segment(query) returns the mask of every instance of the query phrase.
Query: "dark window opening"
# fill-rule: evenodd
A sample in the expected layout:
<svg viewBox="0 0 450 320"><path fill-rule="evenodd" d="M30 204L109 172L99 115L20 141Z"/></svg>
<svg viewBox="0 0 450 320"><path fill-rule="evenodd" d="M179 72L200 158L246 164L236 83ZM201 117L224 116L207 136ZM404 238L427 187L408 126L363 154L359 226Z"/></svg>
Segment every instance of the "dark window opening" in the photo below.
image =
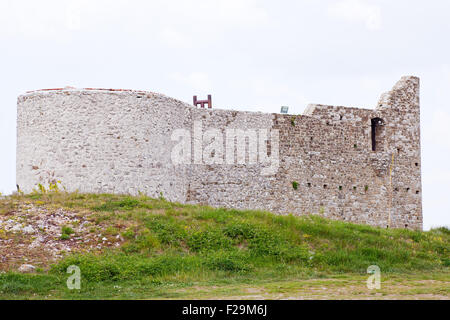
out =
<svg viewBox="0 0 450 320"><path fill-rule="evenodd" d="M418 163L415 163L415 166L418 167Z"/></svg>
<svg viewBox="0 0 450 320"><path fill-rule="evenodd" d="M307 186L310 187L311 187L311 183L307 183Z"/></svg>
<svg viewBox="0 0 450 320"><path fill-rule="evenodd" d="M406 191L409 192L410 190L410 188L406 188Z"/></svg>
<svg viewBox="0 0 450 320"><path fill-rule="evenodd" d="M324 186L323 184L323 188L326 189L327 187L326 183Z"/></svg>
<svg viewBox="0 0 450 320"><path fill-rule="evenodd" d="M353 190L356 191L357 189L356 185L355 187L354 185Z"/></svg>
<svg viewBox="0 0 450 320"><path fill-rule="evenodd" d="M405 228L408 228L408 224L405 224Z"/></svg>
<svg viewBox="0 0 450 320"><path fill-rule="evenodd" d="M339 186L339 190L342 190L342 186Z"/></svg>
<svg viewBox="0 0 450 320"><path fill-rule="evenodd" d="M270 158L271 154L271 142L270 140L266 140L266 144L267 156L269 156Z"/></svg>
<svg viewBox="0 0 450 320"><path fill-rule="evenodd" d="M379 134L380 129L379 128L383 125L383 121L382 119L377 117L378 118L375 118L371 119L371 133L372 147L372 151L376 151L377 147L376 139Z"/></svg>
<svg viewBox="0 0 450 320"><path fill-rule="evenodd" d="M419 194L419 190L418 191L417 189L416 194Z"/></svg>

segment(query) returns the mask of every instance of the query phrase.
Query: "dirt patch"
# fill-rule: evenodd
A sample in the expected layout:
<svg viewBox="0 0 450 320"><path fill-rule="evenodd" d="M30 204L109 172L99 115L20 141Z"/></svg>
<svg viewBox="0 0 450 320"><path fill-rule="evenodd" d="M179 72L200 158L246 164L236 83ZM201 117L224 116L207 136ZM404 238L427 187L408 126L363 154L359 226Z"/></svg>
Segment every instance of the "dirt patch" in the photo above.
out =
<svg viewBox="0 0 450 320"><path fill-rule="evenodd" d="M91 215L85 213L81 214L76 211L66 210L61 208L53 209L33 204L19 204L16 208L0 215L0 271L17 270L22 263L31 264L44 269L48 268L49 264L62 258L65 254L73 252L98 252L108 247L120 246L123 239L119 236L104 236L93 224ZM62 238L62 229L65 225L74 231L66 239Z"/></svg>

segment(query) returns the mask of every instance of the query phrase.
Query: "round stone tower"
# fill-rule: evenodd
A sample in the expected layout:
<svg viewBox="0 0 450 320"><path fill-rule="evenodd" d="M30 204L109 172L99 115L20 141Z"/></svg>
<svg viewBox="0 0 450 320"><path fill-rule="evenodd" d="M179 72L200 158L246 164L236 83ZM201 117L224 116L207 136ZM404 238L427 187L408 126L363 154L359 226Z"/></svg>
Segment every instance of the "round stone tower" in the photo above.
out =
<svg viewBox="0 0 450 320"><path fill-rule="evenodd" d="M171 133L174 129L189 126L190 105L157 93L128 90L106 89L85 89L63 88L29 92L18 97L17 132L17 184L22 191L28 193L39 184L46 185L60 181L69 191L136 194L140 191L155 197L161 194L173 201L184 201L186 185L182 167L173 165L170 159Z"/></svg>

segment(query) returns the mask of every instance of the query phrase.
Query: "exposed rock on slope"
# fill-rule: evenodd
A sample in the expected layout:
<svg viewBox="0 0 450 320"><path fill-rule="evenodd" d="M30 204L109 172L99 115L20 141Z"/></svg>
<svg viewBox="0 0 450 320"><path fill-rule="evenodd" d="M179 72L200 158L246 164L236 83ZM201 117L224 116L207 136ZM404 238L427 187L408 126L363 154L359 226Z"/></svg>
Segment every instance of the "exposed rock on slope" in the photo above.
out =
<svg viewBox="0 0 450 320"><path fill-rule="evenodd" d="M119 246L122 240L120 236L104 236L98 227L94 226L92 214L68 210L60 208L55 209L28 203L30 204L19 204L8 211L0 215L0 271L17 270L22 264L32 264L38 267L48 266L50 262L56 261L66 253L75 252L91 252L100 251L106 247ZM63 227L69 228L71 234L63 235Z"/></svg>

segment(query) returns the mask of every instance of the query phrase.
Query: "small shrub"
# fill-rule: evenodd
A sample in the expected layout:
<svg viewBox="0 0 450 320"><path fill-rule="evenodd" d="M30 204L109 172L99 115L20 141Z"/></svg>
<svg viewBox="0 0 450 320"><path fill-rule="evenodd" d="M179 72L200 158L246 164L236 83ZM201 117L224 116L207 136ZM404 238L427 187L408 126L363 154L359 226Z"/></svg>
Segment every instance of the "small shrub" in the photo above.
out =
<svg viewBox="0 0 450 320"><path fill-rule="evenodd" d="M418 233L414 233L411 235L411 239L415 242L420 243L424 238L423 234L416 232Z"/></svg>
<svg viewBox="0 0 450 320"><path fill-rule="evenodd" d="M186 230L178 223L174 217L168 216L154 216L156 217L145 218L145 226L155 234L159 241L163 244L174 246L179 246L181 242L186 239Z"/></svg>
<svg viewBox="0 0 450 320"><path fill-rule="evenodd" d="M66 240L70 239L70 235L74 233L75 233L73 229L71 227L67 226L63 226L61 229L61 235L60 239L62 240Z"/></svg>
<svg viewBox="0 0 450 320"><path fill-rule="evenodd" d="M294 190L297 190L298 189L298 185L299 185L297 181L293 181L292 184Z"/></svg>
<svg viewBox="0 0 450 320"><path fill-rule="evenodd" d="M61 230L62 234L67 234L69 235L75 233L75 232L71 227L67 226L63 226Z"/></svg>
<svg viewBox="0 0 450 320"><path fill-rule="evenodd" d="M202 251L217 250L221 249L230 248L232 243L230 238L226 236L219 230L213 229L208 230L192 232L187 239L187 243L190 249L194 251Z"/></svg>
<svg viewBox="0 0 450 320"><path fill-rule="evenodd" d="M234 239L246 239L244 240L252 239L255 235L255 230L256 226L253 225L248 223L235 222L228 225L224 227L223 231L226 236L231 238Z"/></svg>
<svg viewBox="0 0 450 320"><path fill-rule="evenodd" d="M136 242L138 246L141 250L149 250L160 247L160 242L150 231L146 230L136 237Z"/></svg>
<svg viewBox="0 0 450 320"><path fill-rule="evenodd" d="M220 251L210 255L205 263L205 264L209 269L240 273L250 271L252 268L248 262L250 257L237 253L231 252L226 252Z"/></svg>
<svg viewBox="0 0 450 320"><path fill-rule="evenodd" d="M60 240L69 240L70 239L70 235L68 234L63 234L60 236Z"/></svg>
<svg viewBox="0 0 450 320"><path fill-rule="evenodd" d="M84 279L91 281L100 281L115 280L120 273L120 271L123 267L123 264L119 264L119 255L116 260L106 255L101 257L90 254L86 255L77 255L71 256L66 259L62 261L57 265L52 268L52 272L59 272L65 275L67 268L71 265L76 265L81 269L81 273Z"/></svg>
<svg viewBox="0 0 450 320"><path fill-rule="evenodd" d="M443 258L442 262L443 266L448 267L450 267L450 258Z"/></svg>
<svg viewBox="0 0 450 320"><path fill-rule="evenodd" d="M60 183L60 181L55 181L57 182L51 183L49 185L49 191L55 193L59 193L59 190L58 183Z"/></svg>
<svg viewBox="0 0 450 320"><path fill-rule="evenodd" d="M32 195L43 195L47 193L47 191L45 187L41 184L39 183L32 191Z"/></svg>
<svg viewBox="0 0 450 320"><path fill-rule="evenodd" d="M136 236L135 232L131 229L129 227L126 231L122 232L122 236L126 239L131 240L129 239L134 239Z"/></svg>

